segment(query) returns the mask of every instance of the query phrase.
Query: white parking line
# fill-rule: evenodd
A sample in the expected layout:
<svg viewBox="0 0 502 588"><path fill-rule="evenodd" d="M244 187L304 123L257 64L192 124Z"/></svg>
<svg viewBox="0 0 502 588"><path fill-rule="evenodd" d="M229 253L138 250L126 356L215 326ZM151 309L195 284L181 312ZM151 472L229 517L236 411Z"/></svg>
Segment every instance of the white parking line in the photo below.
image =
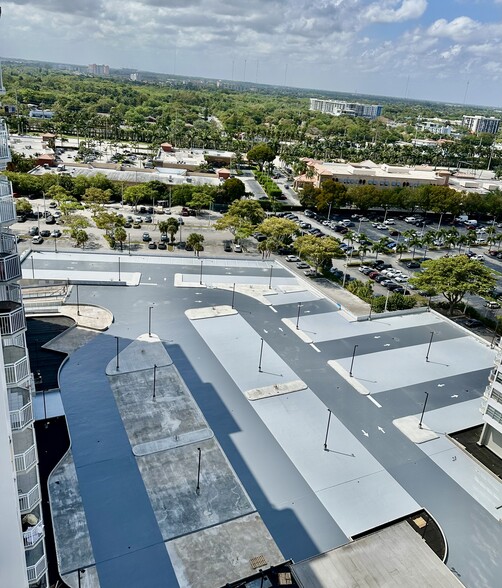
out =
<svg viewBox="0 0 502 588"><path fill-rule="evenodd" d="M274 307L270 306L269 307L273 312L277 313L277 311Z"/></svg>
<svg viewBox="0 0 502 588"><path fill-rule="evenodd" d="M382 405L377 402L371 395L367 395L367 398L372 402L379 408L382 408Z"/></svg>
<svg viewBox="0 0 502 588"><path fill-rule="evenodd" d="M310 345L315 351L320 353L321 351L315 344L311 343Z"/></svg>

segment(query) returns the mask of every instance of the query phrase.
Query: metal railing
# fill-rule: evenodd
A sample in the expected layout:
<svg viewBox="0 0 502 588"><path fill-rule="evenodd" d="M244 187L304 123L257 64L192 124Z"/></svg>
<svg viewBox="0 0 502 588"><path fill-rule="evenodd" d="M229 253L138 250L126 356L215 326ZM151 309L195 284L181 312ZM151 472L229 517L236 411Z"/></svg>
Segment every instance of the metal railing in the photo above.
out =
<svg viewBox="0 0 502 588"><path fill-rule="evenodd" d="M33 422L33 412L31 400L25 405L19 409L10 411L10 415L11 427L13 431L17 431L21 430L25 427Z"/></svg>
<svg viewBox="0 0 502 588"><path fill-rule="evenodd" d="M16 212L14 201L12 195L0 195L0 223L6 223L15 221L17 217Z"/></svg>
<svg viewBox="0 0 502 588"><path fill-rule="evenodd" d="M10 161L10 154L8 142L8 134L7 127L5 121L0 120L0 165L4 165Z"/></svg>
<svg viewBox="0 0 502 588"><path fill-rule="evenodd" d="M0 195L1 197L6 196L13 196L13 191L11 182L5 177L0 177Z"/></svg>
<svg viewBox="0 0 502 588"><path fill-rule="evenodd" d="M37 453L35 443L23 453L14 455L15 465L17 473L24 473L34 465L37 463Z"/></svg>
<svg viewBox="0 0 502 588"><path fill-rule="evenodd" d="M21 277L21 266L19 257L16 252L11 254L4 257L0 258L0 281L7 281L16 280Z"/></svg>
<svg viewBox="0 0 502 588"><path fill-rule="evenodd" d="M27 567L28 581L31 583L38 581L40 579L47 569L47 565L45 553L38 561L35 565Z"/></svg>
<svg viewBox="0 0 502 588"><path fill-rule="evenodd" d="M8 385L12 385L17 384L21 382L29 376L29 366L28 357L24 357L13 363L6 363L5 368L6 380Z"/></svg>
<svg viewBox="0 0 502 588"><path fill-rule="evenodd" d="M23 540L25 548L31 548L37 545L41 540L44 536L44 525L42 521L40 521L34 526L29 528L27 531L23 532Z"/></svg>
<svg viewBox="0 0 502 588"><path fill-rule="evenodd" d="M38 483L28 492L26 493L19 494L19 500L20 510L23 515L31 511L40 501L40 491Z"/></svg>
<svg viewBox="0 0 502 588"><path fill-rule="evenodd" d="M17 308L13 308L12 310L4 312L0 311L0 333L3 335L11 335L17 332L26 328L26 325L24 311L21 305Z"/></svg>

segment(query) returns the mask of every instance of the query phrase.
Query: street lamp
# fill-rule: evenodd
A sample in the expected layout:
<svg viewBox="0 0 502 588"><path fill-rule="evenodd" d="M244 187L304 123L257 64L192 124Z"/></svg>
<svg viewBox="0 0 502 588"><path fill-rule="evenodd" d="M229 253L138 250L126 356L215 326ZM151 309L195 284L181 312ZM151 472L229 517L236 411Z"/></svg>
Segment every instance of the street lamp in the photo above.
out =
<svg viewBox="0 0 502 588"><path fill-rule="evenodd" d="M150 338L151 336L151 329L152 315L152 311L153 307L151 306L149 306L148 311L148 333Z"/></svg>
<svg viewBox="0 0 502 588"><path fill-rule="evenodd" d="M273 265L271 265L270 268L269 285L269 289L271 289L272 285L272 279Z"/></svg>
<svg viewBox="0 0 502 588"><path fill-rule="evenodd" d="M431 335L427 351L426 358L425 358L427 363L429 360L429 355L433 338L435 332L431 331Z"/></svg>
<svg viewBox="0 0 502 588"><path fill-rule="evenodd" d="M80 316L80 312L79 295L79 286L80 285L76 284L76 292L77 310L77 316Z"/></svg>
<svg viewBox="0 0 502 588"><path fill-rule="evenodd" d="M299 327L299 323L300 315L302 304L300 303L298 303L298 308L296 324L296 328L298 331Z"/></svg>
<svg viewBox="0 0 502 588"><path fill-rule="evenodd" d="M153 397L154 401L156 397L156 376L157 366L158 365L154 364L153 371Z"/></svg>
<svg viewBox="0 0 502 588"><path fill-rule="evenodd" d="M203 259L200 259L200 280L199 282L201 286L203 284L202 280L203 274Z"/></svg>
<svg viewBox="0 0 502 588"><path fill-rule="evenodd" d="M198 452L198 466L197 479L196 494L199 495L200 493L200 481L201 461L201 448L197 448Z"/></svg>
<svg viewBox="0 0 502 588"><path fill-rule="evenodd" d="M235 282L233 283L232 296L232 301L231 308L234 309L235 292Z"/></svg>
<svg viewBox="0 0 502 588"><path fill-rule="evenodd" d="M328 417L327 428L325 438L324 447L324 451L328 451L328 443L327 445L329 432L331 416L332 413L330 409L328 409L328 413L329 413Z"/></svg>
<svg viewBox="0 0 502 588"><path fill-rule="evenodd" d="M115 336L116 342L116 371L119 371L119 337L117 336Z"/></svg>
<svg viewBox="0 0 502 588"><path fill-rule="evenodd" d="M356 350L358 347L357 343L356 345L354 345L352 357L350 369L349 374L350 377L354 376L352 372Z"/></svg>
<svg viewBox="0 0 502 588"><path fill-rule="evenodd" d="M263 352L264 340L262 337L261 339L260 353L259 360L259 368L258 366L259 372L262 372L262 358Z"/></svg>
<svg viewBox="0 0 502 588"><path fill-rule="evenodd" d="M83 575L84 574L86 570L83 568L79 568L78 571L78 588L81 588L81 575Z"/></svg>
<svg viewBox="0 0 502 588"><path fill-rule="evenodd" d="M419 424L419 428L422 429L422 424L423 418L425 411L429 395L429 393L428 392L424 392L426 396L422 411L420 420Z"/></svg>

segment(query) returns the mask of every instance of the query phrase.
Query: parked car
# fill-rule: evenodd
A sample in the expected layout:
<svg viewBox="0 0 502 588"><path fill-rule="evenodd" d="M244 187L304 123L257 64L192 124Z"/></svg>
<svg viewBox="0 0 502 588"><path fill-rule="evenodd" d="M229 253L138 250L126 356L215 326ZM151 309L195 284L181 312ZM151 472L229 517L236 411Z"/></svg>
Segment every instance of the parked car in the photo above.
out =
<svg viewBox="0 0 502 588"><path fill-rule="evenodd" d="M407 263L406 262L406 267L412 269L416 269L421 267L421 266L420 262L416 261L411 261Z"/></svg>
<svg viewBox="0 0 502 588"><path fill-rule="evenodd" d="M51 233L51 231L46 229L44 229L40 231L40 236L43 237L50 237Z"/></svg>
<svg viewBox="0 0 502 588"><path fill-rule="evenodd" d="M58 238L62 236L62 232L58 229L55 229L51 234L52 237L54 238Z"/></svg>
<svg viewBox="0 0 502 588"><path fill-rule="evenodd" d="M148 244L148 248L151 249L157 249L157 244L155 242L151 241Z"/></svg>
<svg viewBox="0 0 502 588"><path fill-rule="evenodd" d="M242 248L240 244L234 244L234 252L238 252L240 253L242 252Z"/></svg>
<svg viewBox="0 0 502 588"><path fill-rule="evenodd" d="M44 239L39 235L32 237L32 244L36 245L41 244L44 242Z"/></svg>
<svg viewBox="0 0 502 588"><path fill-rule="evenodd" d="M285 258L286 261L289 262L298 262L301 260L295 255L287 255Z"/></svg>
<svg viewBox="0 0 502 588"><path fill-rule="evenodd" d="M151 241L151 237L149 233L148 232L144 232L142 236L142 238L143 242L147 242Z"/></svg>
<svg viewBox="0 0 502 588"><path fill-rule="evenodd" d="M307 262L301 261L295 264L298 269L308 269L310 266L306 263Z"/></svg>
<svg viewBox="0 0 502 588"><path fill-rule="evenodd" d="M165 250L167 249L167 245L166 243L161 241L160 243L159 241L158 248L160 250Z"/></svg>
<svg viewBox="0 0 502 588"><path fill-rule="evenodd" d="M313 278L313 277L317 277L319 275L317 271L315 269L311 268L304 271L305 276Z"/></svg>
<svg viewBox="0 0 502 588"><path fill-rule="evenodd" d="M39 230L37 226L33 226L29 228L28 234L31 236L35 236L39 234Z"/></svg>

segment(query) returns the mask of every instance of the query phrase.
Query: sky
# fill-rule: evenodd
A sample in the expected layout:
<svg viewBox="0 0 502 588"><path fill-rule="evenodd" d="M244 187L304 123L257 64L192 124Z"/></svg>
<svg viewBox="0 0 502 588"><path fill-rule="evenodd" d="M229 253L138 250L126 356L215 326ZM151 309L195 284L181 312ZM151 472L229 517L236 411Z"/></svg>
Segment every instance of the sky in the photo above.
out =
<svg viewBox="0 0 502 588"><path fill-rule="evenodd" d="M163 73L292 86L325 90L502 107L502 0L23 0L1 1L2 13L0 24L0 56L77 64L104 63L113 68L126 67Z"/></svg>

